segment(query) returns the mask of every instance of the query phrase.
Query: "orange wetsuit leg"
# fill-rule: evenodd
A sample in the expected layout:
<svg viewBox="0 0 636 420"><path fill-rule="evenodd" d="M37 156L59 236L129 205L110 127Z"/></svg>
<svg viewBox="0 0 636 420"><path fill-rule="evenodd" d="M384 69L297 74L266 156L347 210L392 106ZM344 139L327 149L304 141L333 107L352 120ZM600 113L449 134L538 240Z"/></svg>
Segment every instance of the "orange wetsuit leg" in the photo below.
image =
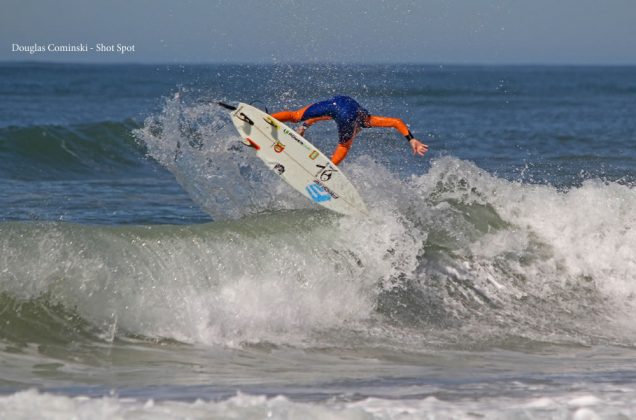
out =
<svg viewBox="0 0 636 420"><path fill-rule="evenodd" d="M353 143L353 139L351 139L347 141L348 142L338 144L332 155L331 160L334 164L338 165L346 156Z"/></svg>
<svg viewBox="0 0 636 420"><path fill-rule="evenodd" d="M296 123L301 121L304 113L307 108L312 105L308 105L300 109L293 111L282 111L272 114L272 117L282 122L286 122L290 121Z"/></svg>

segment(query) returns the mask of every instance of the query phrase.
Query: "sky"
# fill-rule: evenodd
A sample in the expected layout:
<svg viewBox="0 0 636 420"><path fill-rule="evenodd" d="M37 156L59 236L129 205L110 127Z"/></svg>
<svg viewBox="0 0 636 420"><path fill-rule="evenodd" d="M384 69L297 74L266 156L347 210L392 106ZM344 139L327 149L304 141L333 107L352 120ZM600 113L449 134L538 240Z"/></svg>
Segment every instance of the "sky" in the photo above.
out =
<svg viewBox="0 0 636 420"><path fill-rule="evenodd" d="M636 64L636 0L307 0L3 0L0 9L0 61L41 61L115 63L159 63L176 64L199 63L415 63L442 64ZM69 44L84 44L93 50L71 53L44 51L31 54L23 50L37 44L47 49L49 44L64 45ZM134 46L134 50L122 55L117 49L117 44ZM114 51L97 51L99 43L113 47Z"/></svg>

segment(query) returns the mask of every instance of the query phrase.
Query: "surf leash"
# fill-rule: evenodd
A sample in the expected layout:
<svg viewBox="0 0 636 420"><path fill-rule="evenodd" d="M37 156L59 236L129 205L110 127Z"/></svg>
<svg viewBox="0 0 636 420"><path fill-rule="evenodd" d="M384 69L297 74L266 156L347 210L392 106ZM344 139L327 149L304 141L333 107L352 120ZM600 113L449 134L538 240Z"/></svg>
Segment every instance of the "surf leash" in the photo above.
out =
<svg viewBox="0 0 636 420"><path fill-rule="evenodd" d="M234 111L238 108L231 105L221 102L217 102L218 105L224 108L229 110Z"/></svg>

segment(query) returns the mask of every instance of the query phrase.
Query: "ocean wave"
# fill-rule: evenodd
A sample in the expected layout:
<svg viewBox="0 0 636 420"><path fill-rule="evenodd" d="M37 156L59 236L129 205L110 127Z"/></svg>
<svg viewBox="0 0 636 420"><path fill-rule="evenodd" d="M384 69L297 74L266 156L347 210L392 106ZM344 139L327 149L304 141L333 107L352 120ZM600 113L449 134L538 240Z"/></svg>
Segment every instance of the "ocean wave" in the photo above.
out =
<svg viewBox="0 0 636 420"><path fill-rule="evenodd" d="M403 181L365 157L346 166L372 211L368 219L349 218L314 209L283 210L277 207L203 225L178 226L101 227L66 224L0 223L0 290L13 308L46 300L44 307L64 308L85 322L108 337L133 335L228 346L262 342L296 346L349 345L387 346L413 350L424 347L526 346L528 342L591 344L614 343L631 346L636 336L632 323L636 290L636 231L633 216L636 206L636 188L593 180L567 190L500 179L465 161L448 157L433 161L430 172ZM15 315L0 313L0 326ZM5 331L2 339L16 339Z"/></svg>
<svg viewBox="0 0 636 420"><path fill-rule="evenodd" d="M185 226L96 227L59 223L0 223L0 292L11 310L0 315L0 326L23 322L14 315L24 307L36 316L27 317L25 328L0 327L1 340L35 340L25 332L30 322L47 324L68 318L69 335L78 329L97 340L131 336L230 346L264 342L292 346L385 346L415 351L429 347L525 346L531 342L578 344L611 343L633 346L636 333L633 324L636 289L636 188L632 185L590 179L570 188L514 182L486 172L470 162L452 157L433 159L428 173L402 178L365 154L349 160L343 166L370 209L370 218L341 217L316 208L276 177L241 144L227 113L209 101L201 102L182 91L167 99L161 113L150 117L128 137L130 127L116 123L114 139L102 142L90 139L88 151L69 161L81 168L96 152L103 163L102 144L117 149L113 162L146 153L170 171L195 202L213 217L214 223ZM85 131L102 133L108 125L84 127ZM56 152L67 153L58 139Z"/></svg>
<svg viewBox="0 0 636 420"><path fill-rule="evenodd" d="M65 126L51 125L41 125L25 127L8 127L0 128L0 156L4 162L0 169L0 177L11 179L49 179L54 178L71 179L88 175L97 176L119 176L122 170L128 171L149 164L144 158L145 148L136 141L130 132L139 126L132 119L121 122L105 122Z"/></svg>

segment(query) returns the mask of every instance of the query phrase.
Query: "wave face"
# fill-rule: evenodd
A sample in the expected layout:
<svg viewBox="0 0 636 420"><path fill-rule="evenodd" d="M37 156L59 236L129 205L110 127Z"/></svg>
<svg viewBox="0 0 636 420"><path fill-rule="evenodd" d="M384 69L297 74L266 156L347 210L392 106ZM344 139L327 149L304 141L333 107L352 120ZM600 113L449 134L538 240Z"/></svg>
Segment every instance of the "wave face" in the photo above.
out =
<svg viewBox="0 0 636 420"><path fill-rule="evenodd" d="M567 190L508 181L489 174L468 162L449 157L434 160L428 173L403 180L376 165L369 157L361 157L346 167L372 209L370 219L345 218L312 209L283 210L279 206L255 213L252 209L214 223L186 226L99 227L57 223L0 223L0 300L13 310L0 312L0 338L14 342L64 340L79 337L100 340L135 336L231 346L262 342L303 347L331 343L342 347L352 342L414 350L423 347L513 346L529 342L592 344L599 343L633 345L636 284L636 190L632 186L590 180ZM274 196L285 204L287 191ZM58 334L34 334L46 330L62 332Z"/></svg>
<svg viewBox="0 0 636 420"><path fill-rule="evenodd" d="M27 180L50 179L70 179L118 177L122 171L129 175L147 166L150 162L143 159L145 148L134 140L131 131L139 126L132 119L122 122L105 122L64 126L52 125L36 125L25 127L12 126L0 128L0 158L4 161L0 168L0 179Z"/></svg>

